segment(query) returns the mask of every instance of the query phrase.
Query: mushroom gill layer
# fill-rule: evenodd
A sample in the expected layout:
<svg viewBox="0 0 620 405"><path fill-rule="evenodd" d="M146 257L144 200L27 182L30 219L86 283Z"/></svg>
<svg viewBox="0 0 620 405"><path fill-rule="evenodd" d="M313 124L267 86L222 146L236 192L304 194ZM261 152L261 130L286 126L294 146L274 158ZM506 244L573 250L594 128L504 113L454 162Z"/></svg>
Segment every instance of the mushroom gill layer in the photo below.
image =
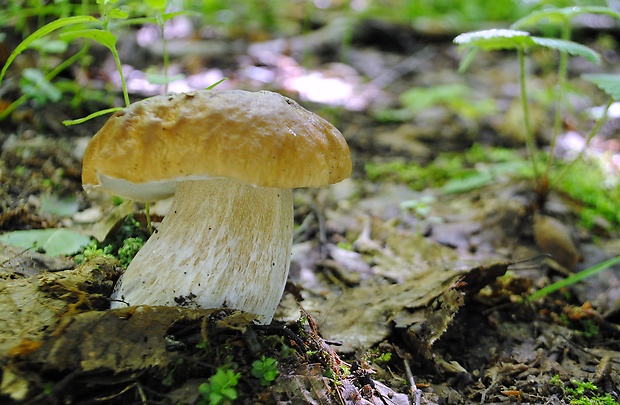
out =
<svg viewBox="0 0 620 405"><path fill-rule="evenodd" d="M281 298L287 278L292 244L293 210L292 191L287 189L256 187L236 180L219 178L207 180L179 182L172 206L160 226L135 257L117 284L112 298L136 305L186 306L196 308L212 308L229 307L259 315L259 322L266 324L270 323ZM126 304L113 301L112 309Z"/></svg>

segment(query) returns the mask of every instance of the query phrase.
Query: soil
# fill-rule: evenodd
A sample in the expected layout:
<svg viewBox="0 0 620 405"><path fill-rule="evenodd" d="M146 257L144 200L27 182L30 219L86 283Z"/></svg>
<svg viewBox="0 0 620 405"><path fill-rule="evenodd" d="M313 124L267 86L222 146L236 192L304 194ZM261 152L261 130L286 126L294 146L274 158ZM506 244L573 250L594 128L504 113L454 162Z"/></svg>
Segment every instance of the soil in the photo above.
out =
<svg viewBox="0 0 620 405"><path fill-rule="evenodd" d="M0 354L2 403L52 404L131 403L191 404L204 399L205 383L221 369L239 374L234 403L323 404L618 403L620 382L620 267L616 265L571 287L534 301L525 300L534 290L620 254L616 226L587 229L579 224L579 204L552 189L543 208L530 181L504 174L488 184L450 195L429 187L417 192L396 180L370 180L364 168L370 162L412 161L427 164L443 151L463 151L475 144L523 149L520 126L511 122L517 63L509 54L481 55L466 77L456 74L460 57L451 43L452 34L431 34L383 22L365 21L357 24L345 63L339 63L339 30L329 24L305 37L260 42L241 39L192 40L192 52L174 55L177 68L228 76L221 88L270 89L285 93L333 122L344 133L353 154L353 178L321 190L296 190L296 230L289 283L272 325L255 325L250 315L229 309L204 310L145 306L110 310L107 299L123 268L115 258L101 255L80 264L73 258L0 244ZM0 232L66 227L110 242L123 231L129 212L146 233L143 205L128 203L115 208L107 195L86 195L81 188L81 157L88 140L105 121L104 117L67 129L58 122L109 106L94 102L75 108L67 95L60 104L26 105L0 124L2 159L0 163ZM473 119L446 103L419 112L400 122L378 119L382 110L399 108L398 95L415 86L429 87L458 82L476 89L475 99L499 99L500 111ZM156 46L143 49L134 61L129 39L121 53L134 68L159 58ZM48 196L70 199L76 207L70 215L59 215L41 208ZM279 374L271 382L252 372L254 362L275 357ZM551 114L535 115L540 145L547 145ZM534 58L532 88L551 82L541 61ZM403 208L403 204L429 196L424 215ZM15 80L7 80L2 102L13 101L18 91ZM161 89L142 88L130 80L134 100ZM610 139L618 133L613 119L602 133ZM570 66L574 75L593 68L576 63ZM596 46L596 41L586 29L582 39ZM155 206L155 224L166 214ZM312 61L302 65L304 51L310 52ZM258 73L272 77L268 82L257 79ZM579 118L569 113L567 127ZM349 90L339 95L336 83ZM322 85L332 90L312 93Z"/></svg>

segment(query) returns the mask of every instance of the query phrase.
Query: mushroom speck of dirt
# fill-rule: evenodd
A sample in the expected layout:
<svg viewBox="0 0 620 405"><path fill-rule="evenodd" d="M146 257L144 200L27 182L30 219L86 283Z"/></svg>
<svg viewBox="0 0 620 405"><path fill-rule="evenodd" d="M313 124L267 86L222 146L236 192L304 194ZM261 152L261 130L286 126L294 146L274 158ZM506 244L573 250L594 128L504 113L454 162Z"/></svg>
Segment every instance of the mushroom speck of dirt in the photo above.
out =
<svg viewBox="0 0 620 405"><path fill-rule="evenodd" d="M186 93L160 95L138 102L113 115L90 141L84 157L82 178L85 191L102 188L115 195L138 201L148 202L174 195L172 206L160 226L135 257L115 287L112 308L124 305L155 305L206 308L230 307L258 315L258 322L266 324L270 323L281 298L287 278L292 244L293 218L292 188L319 187L338 182L350 176L352 170L349 148L343 136L333 125L280 94L265 91L253 92L238 90L204 90Z"/></svg>

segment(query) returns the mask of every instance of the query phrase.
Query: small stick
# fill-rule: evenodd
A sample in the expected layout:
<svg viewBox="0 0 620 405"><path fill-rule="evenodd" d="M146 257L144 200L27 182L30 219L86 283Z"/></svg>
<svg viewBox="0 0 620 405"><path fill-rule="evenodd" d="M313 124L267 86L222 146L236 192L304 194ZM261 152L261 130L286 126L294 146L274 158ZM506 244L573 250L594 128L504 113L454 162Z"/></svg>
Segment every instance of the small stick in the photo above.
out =
<svg viewBox="0 0 620 405"><path fill-rule="evenodd" d="M422 395L422 391L417 388L409 363L406 359L403 359L405 368L406 375L408 379L410 386L410 394L412 398L415 405L420 405Z"/></svg>

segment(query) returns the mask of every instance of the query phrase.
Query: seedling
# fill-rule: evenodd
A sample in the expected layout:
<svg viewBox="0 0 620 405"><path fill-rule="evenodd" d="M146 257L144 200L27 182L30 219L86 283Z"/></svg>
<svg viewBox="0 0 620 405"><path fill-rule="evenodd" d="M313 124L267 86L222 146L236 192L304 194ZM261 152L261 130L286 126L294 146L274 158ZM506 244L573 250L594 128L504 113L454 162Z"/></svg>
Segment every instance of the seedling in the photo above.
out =
<svg viewBox="0 0 620 405"><path fill-rule="evenodd" d="M238 395L236 386L240 377L240 373L236 373L231 369L218 368L215 374L210 377L208 382L200 384L198 389L201 397L197 402L198 405L217 405L231 403L236 399Z"/></svg>
<svg viewBox="0 0 620 405"><path fill-rule="evenodd" d="M102 247L95 241L93 240L84 248L83 252L75 256L74 259L76 263L81 264L94 257L104 256L113 257L110 253L111 249L111 245L109 245Z"/></svg>
<svg viewBox="0 0 620 405"><path fill-rule="evenodd" d="M120 77L125 106L130 104L128 92L118 51L116 46L117 40L111 29L111 24L121 22L131 24L156 23L162 31L162 38L164 23L173 17L186 12L164 13L166 0L151 0L147 2L155 16L151 17L129 19L129 15L115 6L118 0L96 0L99 11L100 19L86 14L71 16L64 16L43 26L25 38L8 57L6 62L0 73L0 83L16 57L29 48L36 48L37 44L62 43L67 44L76 39L81 38L94 41L106 47L112 54ZM52 84L51 80L70 65L83 58L88 49L86 44L80 51L46 74L32 69L25 71L21 84L24 95L0 114L0 119L4 118L30 98L34 98L40 103L59 100L61 96L60 90ZM120 110L121 106L98 111L81 119L62 121L66 125L78 124L93 118ZM168 83L167 72L169 62L167 50L164 48L164 77L161 83ZM60 31L57 41L53 42L47 37L55 31Z"/></svg>
<svg viewBox="0 0 620 405"><path fill-rule="evenodd" d="M270 384L275 380L279 373L278 368L277 370L278 363L276 359L262 355L261 359L257 360L252 363L252 368L251 372L253 376L261 380L261 385L265 386Z"/></svg>
<svg viewBox="0 0 620 405"><path fill-rule="evenodd" d="M611 259L574 274L557 282L543 288L530 295L527 299L527 301L534 301L556 291L573 285L582 280L600 272L620 262L620 256Z"/></svg>
<svg viewBox="0 0 620 405"><path fill-rule="evenodd" d="M467 68L479 50L489 51L511 49L517 51L519 66L519 73L520 93L526 140L526 147L534 175L537 180L536 189L538 194L546 196L548 188L548 179L540 173L536 160L537 149L534 135L531 125L530 113L528 99L525 63L525 54L532 49L539 47L547 48L574 55L581 56L592 62L596 63L600 62L600 56L594 51L580 44L570 41L532 36L528 32L503 29L493 29L462 34L455 38L454 42L467 51L460 67L461 72Z"/></svg>
<svg viewBox="0 0 620 405"><path fill-rule="evenodd" d="M526 146L529 158L536 181L535 188L540 205L544 204L551 185L549 175L553 161L555 142L561 121L561 106L563 95L562 90L566 80L568 55L583 57L593 63L600 63L600 57L596 52L585 46L569 40L570 36L570 22L575 16L588 13L604 14L620 19L620 14L606 7L569 7L571 8L546 10L533 13L514 24L512 28L518 28L538 22L544 19L552 21L562 21L562 39L533 36L528 32L511 29L494 29L467 33L457 36L454 41L467 52L459 68L462 72L468 67L479 50L489 51L494 50L517 50L519 65L519 72L520 94L526 139ZM556 93L556 106L555 127L551 145L551 150L547 157L546 167L541 173L536 161L537 149L531 123L528 101L526 73L525 66L525 54L535 48L544 48L559 51L561 55L558 71L559 83L559 89ZM594 135L602 123L595 125L592 135Z"/></svg>

